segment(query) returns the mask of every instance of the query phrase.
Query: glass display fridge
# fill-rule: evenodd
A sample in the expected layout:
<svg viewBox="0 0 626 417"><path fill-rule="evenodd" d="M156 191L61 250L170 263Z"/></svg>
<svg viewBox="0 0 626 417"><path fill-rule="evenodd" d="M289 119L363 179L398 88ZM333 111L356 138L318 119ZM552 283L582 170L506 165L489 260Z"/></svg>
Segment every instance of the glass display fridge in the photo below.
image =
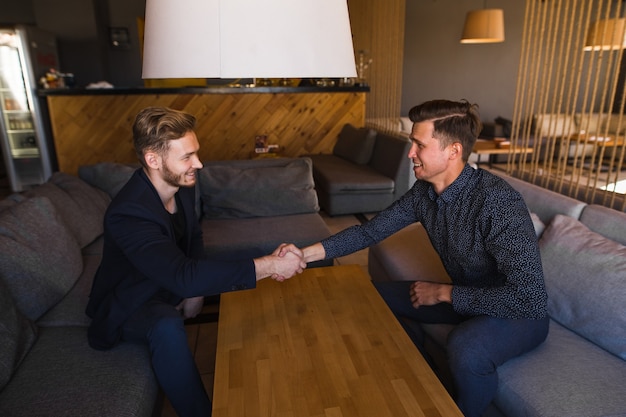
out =
<svg viewBox="0 0 626 417"><path fill-rule="evenodd" d="M34 28L17 26L13 28L0 28L0 142L6 173L13 193L26 190L37 184L45 182L51 175L51 160L48 150L48 142L45 136L45 127L39 102L36 95L38 78L50 68L58 68L55 37Z"/></svg>

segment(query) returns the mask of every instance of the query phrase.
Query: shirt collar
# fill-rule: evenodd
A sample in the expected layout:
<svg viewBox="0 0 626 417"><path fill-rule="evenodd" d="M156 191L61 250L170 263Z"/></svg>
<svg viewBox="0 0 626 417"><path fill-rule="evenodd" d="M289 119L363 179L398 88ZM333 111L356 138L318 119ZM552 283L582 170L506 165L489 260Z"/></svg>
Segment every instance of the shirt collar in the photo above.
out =
<svg viewBox="0 0 626 417"><path fill-rule="evenodd" d="M428 194L432 201L436 201L439 197L446 203L450 203L459 197L467 187L476 172L477 171L468 164L466 164L460 174L441 195L437 195L432 185L429 185Z"/></svg>

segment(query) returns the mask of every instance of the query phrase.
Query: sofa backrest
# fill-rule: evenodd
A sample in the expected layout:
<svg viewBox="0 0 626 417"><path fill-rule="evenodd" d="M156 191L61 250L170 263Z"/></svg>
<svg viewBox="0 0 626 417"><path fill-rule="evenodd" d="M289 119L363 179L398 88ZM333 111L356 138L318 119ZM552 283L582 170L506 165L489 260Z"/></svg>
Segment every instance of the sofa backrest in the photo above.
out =
<svg viewBox="0 0 626 417"><path fill-rule="evenodd" d="M548 293L548 314L554 320L626 361L626 311L623 307L625 286L624 277L626 273L626 213L599 205L585 203L513 177L501 175L522 194L531 212L537 213L546 225L539 238L539 243L546 289Z"/></svg>
<svg viewBox="0 0 626 417"><path fill-rule="evenodd" d="M242 218L287 215L292 214L314 213L319 211L319 207L312 174L312 163L310 158L266 158L253 160L210 161L204 163L204 167L198 172L198 192L201 205L202 216L209 218Z"/></svg>
<svg viewBox="0 0 626 417"><path fill-rule="evenodd" d="M406 138L378 132L376 138L369 166L378 172L395 180L395 187L394 194L398 197L406 192L410 187L414 181L414 177L411 171L411 167L412 163L408 157L408 154L411 144Z"/></svg>
<svg viewBox="0 0 626 417"><path fill-rule="evenodd" d="M545 223L549 223L556 214L563 214L574 218L579 219L584 209L587 204L578 200L530 183L501 173L496 174L501 176L519 192L520 192L530 211L534 213Z"/></svg>
<svg viewBox="0 0 626 417"><path fill-rule="evenodd" d="M578 132L576 125L576 120L569 114L546 113L544 114L535 114L532 121L533 125L533 131L536 136L543 137L554 136L558 137L563 136L567 136Z"/></svg>
<svg viewBox="0 0 626 417"><path fill-rule="evenodd" d="M626 127L626 123L616 115L611 115L604 113L575 113L574 115L557 113L543 113L534 115L532 120L534 134L541 137L553 136L558 137L563 136L567 136L584 131L593 134L602 135L606 133L613 134L618 133L622 135Z"/></svg>
<svg viewBox="0 0 626 417"><path fill-rule="evenodd" d="M619 243L626 246L626 213L600 205L592 204L584 207L580 219L581 223L585 224L589 229Z"/></svg>
<svg viewBox="0 0 626 417"><path fill-rule="evenodd" d="M374 146L376 139L376 131L365 127L357 128L350 124L345 124L339 134L336 142L333 148L333 155L344 159L358 165L365 165L369 163L371 159Z"/></svg>

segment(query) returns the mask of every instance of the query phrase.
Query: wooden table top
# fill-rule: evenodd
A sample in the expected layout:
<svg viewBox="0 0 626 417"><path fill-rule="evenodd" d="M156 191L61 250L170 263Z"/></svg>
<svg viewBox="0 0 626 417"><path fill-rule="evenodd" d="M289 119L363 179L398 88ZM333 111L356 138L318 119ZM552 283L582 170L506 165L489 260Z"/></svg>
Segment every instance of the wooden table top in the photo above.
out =
<svg viewBox="0 0 626 417"><path fill-rule="evenodd" d="M507 147L498 148L498 142L491 140L478 139L472 149L472 153L481 154L508 154L512 151L517 154L522 153L533 153L533 148L529 147L520 147L518 146L514 148L510 145Z"/></svg>
<svg viewBox="0 0 626 417"><path fill-rule="evenodd" d="M460 411L372 285L368 275L357 265L338 266L309 269L302 274L282 283L267 279L261 281L256 289L227 293L221 295L213 402L213 417L264 417L268 416L297 417L317 416L322 417L386 417L419 416L462 417Z"/></svg>
<svg viewBox="0 0 626 417"><path fill-rule="evenodd" d="M625 138L621 135L609 134L605 136L600 134L582 134L578 133L569 136L556 138L562 141L564 140L569 142L572 141L577 141L581 143L594 144L600 147L608 147L623 146L625 143Z"/></svg>

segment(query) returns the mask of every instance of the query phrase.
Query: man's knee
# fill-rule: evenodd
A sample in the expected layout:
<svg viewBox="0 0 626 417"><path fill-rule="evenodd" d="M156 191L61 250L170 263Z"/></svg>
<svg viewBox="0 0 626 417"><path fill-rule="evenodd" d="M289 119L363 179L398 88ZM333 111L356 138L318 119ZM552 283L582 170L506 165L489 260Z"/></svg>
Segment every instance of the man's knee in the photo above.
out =
<svg viewBox="0 0 626 417"><path fill-rule="evenodd" d="M495 371L496 367L491 356L488 347L484 344L490 342L486 339L478 337L471 332L461 326L457 326L448 336L446 348L447 350L448 362L453 373L458 372L470 372L474 374L487 374Z"/></svg>
<svg viewBox="0 0 626 417"><path fill-rule="evenodd" d="M178 315L172 315L159 318L153 325L148 336L152 343L165 341L172 342L178 340L184 340L186 344L186 333L184 327L184 322L182 316Z"/></svg>

